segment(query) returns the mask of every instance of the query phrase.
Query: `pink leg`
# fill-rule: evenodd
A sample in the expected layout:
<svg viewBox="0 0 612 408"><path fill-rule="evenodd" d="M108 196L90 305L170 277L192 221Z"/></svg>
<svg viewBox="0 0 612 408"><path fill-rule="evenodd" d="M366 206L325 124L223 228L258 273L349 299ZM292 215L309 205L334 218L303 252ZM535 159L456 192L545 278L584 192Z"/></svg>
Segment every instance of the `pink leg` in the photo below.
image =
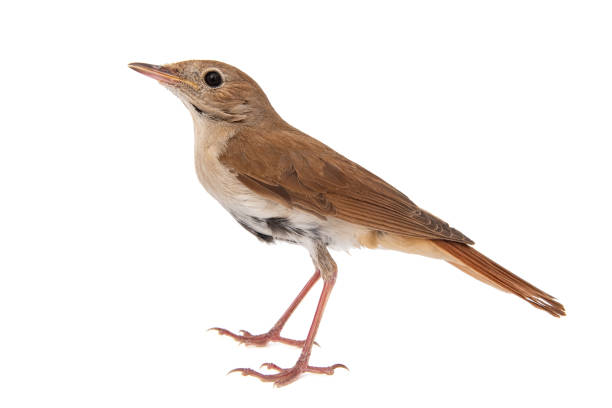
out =
<svg viewBox="0 0 612 408"><path fill-rule="evenodd" d="M240 331L241 335L233 333L225 329L216 327L209 330L216 330L219 334L228 336L241 343L262 347L273 341L282 343L298 347L304 347L305 341L294 340L286 338L280 336L280 333L287 321L300 303L310 290L316 283L320 276L320 272L317 270L297 296L285 312L272 328L266 333L258 335L253 335L247 331L243 330Z"/></svg>
<svg viewBox="0 0 612 408"><path fill-rule="evenodd" d="M239 372L245 376L253 376L265 382L274 382L274 386L282 386L287 385L294 381L304 372L332 375L335 369L341 367L346 369L347 367L342 364L337 364L327 367L317 367L308 365L314 340L321 321L326 304L334 284L334 280L324 281L324 286L320 297L313 321L306 339L300 356L295 364L292 368L284 369L272 363L266 363L261 366L278 371L278 373L265 375L249 368L241 368L235 369L229 372Z"/></svg>

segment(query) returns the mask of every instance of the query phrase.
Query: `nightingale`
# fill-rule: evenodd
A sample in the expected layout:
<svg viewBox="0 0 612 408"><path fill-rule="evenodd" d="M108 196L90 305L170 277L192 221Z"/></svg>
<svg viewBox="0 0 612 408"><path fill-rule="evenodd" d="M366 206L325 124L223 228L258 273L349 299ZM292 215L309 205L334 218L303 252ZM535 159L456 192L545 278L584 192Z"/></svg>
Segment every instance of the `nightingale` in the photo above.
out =
<svg viewBox="0 0 612 408"><path fill-rule="evenodd" d="M265 243L280 241L300 245L308 251L314 265L315 272L282 316L268 332L256 336L244 330L239 334L220 328L210 329L248 345L264 346L270 342L278 342L300 347L302 351L293 367L284 368L272 363L262 364L271 372L267 374L248 368L230 370L282 386L295 381L303 373L333 374L334 369L347 366L339 364L323 367L309 365L309 359L325 307L337 277L337 266L328 250L347 250L353 248L390 249L446 261L466 273L494 287L513 294L556 317L565 315L564 306L553 297L522 279L474 249L472 240L440 219L419 207L401 192L375 175L322 143L291 126L279 116L258 84L245 73L228 64L211 60L191 60L159 66L142 63L130 63L129 68L156 80L177 96L189 111L193 119L195 134L195 166L199 182L232 216L243 228ZM323 286L311 326L304 341L281 337L281 330L297 306L319 279L323 279Z"/></svg>

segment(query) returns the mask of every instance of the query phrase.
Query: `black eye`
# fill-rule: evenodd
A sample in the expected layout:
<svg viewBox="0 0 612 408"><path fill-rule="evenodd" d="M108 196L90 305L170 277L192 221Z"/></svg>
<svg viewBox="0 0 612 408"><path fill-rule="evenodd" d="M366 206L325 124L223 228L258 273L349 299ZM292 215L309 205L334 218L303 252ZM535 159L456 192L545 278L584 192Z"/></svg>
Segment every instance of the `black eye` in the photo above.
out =
<svg viewBox="0 0 612 408"><path fill-rule="evenodd" d="M217 87L221 85L223 81L223 80L219 72L215 71L210 71L205 74L205 75L204 79L207 85L211 87Z"/></svg>

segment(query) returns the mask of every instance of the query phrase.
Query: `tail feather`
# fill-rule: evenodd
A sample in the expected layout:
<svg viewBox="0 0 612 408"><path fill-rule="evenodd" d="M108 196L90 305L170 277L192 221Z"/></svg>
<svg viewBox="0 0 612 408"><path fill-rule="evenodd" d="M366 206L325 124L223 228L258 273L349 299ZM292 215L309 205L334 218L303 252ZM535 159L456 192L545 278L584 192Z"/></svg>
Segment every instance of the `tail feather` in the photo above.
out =
<svg viewBox="0 0 612 408"><path fill-rule="evenodd" d="M461 243L439 240L432 240L435 246L448 255L443 258L463 271L484 282L498 288L514 294L520 297L530 303L534 306L547 312L556 317L565 316L565 307L553 297L545 292L537 288L501 266L485 256L470 246Z"/></svg>

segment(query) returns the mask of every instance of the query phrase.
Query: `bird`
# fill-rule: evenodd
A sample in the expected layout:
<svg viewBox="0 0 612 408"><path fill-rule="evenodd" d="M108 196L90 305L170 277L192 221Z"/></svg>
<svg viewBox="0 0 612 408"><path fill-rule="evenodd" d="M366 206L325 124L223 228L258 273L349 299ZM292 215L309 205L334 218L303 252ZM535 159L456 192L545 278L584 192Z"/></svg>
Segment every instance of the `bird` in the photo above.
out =
<svg viewBox="0 0 612 408"><path fill-rule="evenodd" d="M177 96L192 116L195 136L195 166L199 182L231 215L243 228L264 243L283 242L300 245L308 251L314 265L315 272L284 313L268 332L256 335L244 330L237 333L218 327L212 329L243 344L261 346L278 342L301 348L301 352L293 367L284 368L272 363L262 364L268 374L249 368L230 370L281 386L288 385L307 373L332 375L337 368L347 368L342 363L326 366L311 366L309 362L318 329L327 303L337 278L338 267L328 250L348 250L354 248L389 249L445 261L482 282L515 295L556 317L565 316L565 307L552 296L527 282L476 250L471 239L439 218L422 209L401 192L374 174L284 121L271 104L261 87L249 76L234 66L216 60L190 60L162 65L130 62L129 68L154 79ZM281 331L295 309L320 278L324 282L310 328L304 341L281 337Z"/></svg>

